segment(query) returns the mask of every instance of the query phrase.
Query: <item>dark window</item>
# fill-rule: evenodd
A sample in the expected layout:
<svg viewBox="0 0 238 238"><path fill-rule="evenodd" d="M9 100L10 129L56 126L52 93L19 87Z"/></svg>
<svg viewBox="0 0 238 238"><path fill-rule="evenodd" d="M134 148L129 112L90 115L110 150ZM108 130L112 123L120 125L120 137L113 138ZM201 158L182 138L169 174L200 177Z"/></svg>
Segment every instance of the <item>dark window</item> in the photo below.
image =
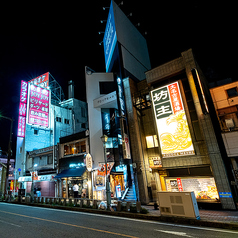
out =
<svg viewBox="0 0 238 238"><path fill-rule="evenodd" d="M99 82L100 90L100 94L106 94L110 93L114 91L116 91L116 84L113 82Z"/></svg>
<svg viewBox="0 0 238 238"><path fill-rule="evenodd" d="M69 119L64 119L64 123L66 124L70 124L70 123Z"/></svg>
<svg viewBox="0 0 238 238"><path fill-rule="evenodd" d="M53 164L53 155L48 155L47 160L47 164Z"/></svg>
<svg viewBox="0 0 238 238"><path fill-rule="evenodd" d="M226 91L229 98L232 97L238 96L237 88L235 87L227 90Z"/></svg>
<svg viewBox="0 0 238 238"><path fill-rule="evenodd" d="M35 129L34 130L34 135L38 135L38 133L39 131Z"/></svg>
<svg viewBox="0 0 238 238"><path fill-rule="evenodd" d="M82 117L86 117L86 109L81 107L81 115Z"/></svg>
<svg viewBox="0 0 238 238"><path fill-rule="evenodd" d="M86 128L86 123L81 123L81 128L85 128L84 129Z"/></svg>
<svg viewBox="0 0 238 238"><path fill-rule="evenodd" d="M62 121L61 117L56 117L56 121L58 122L62 122Z"/></svg>

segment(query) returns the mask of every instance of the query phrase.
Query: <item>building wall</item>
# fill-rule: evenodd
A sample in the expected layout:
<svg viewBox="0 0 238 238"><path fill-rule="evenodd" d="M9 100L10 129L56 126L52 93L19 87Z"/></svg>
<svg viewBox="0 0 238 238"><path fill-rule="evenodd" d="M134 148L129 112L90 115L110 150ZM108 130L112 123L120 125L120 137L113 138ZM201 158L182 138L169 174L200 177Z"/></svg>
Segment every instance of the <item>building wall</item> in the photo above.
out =
<svg viewBox="0 0 238 238"><path fill-rule="evenodd" d="M238 89L238 82L232 82L234 83L229 83L222 86L217 87L213 88L210 89L211 94L213 103L216 111L217 117L218 118L222 133L222 136L225 146L228 157L237 157L238 155L237 138L238 140L238 90L237 92L237 96L229 96L227 92L227 90L234 88Z"/></svg>
<svg viewBox="0 0 238 238"><path fill-rule="evenodd" d="M221 153L211 118L209 114L204 114L202 110L201 102L200 102L194 79L191 70L196 67L199 75L201 75L201 80L203 80L202 74L197 64L194 59L193 54L191 49L180 54L183 56L176 59L158 67L147 72L146 73L146 77L148 85L154 85L160 81L163 86L163 80L170 77L177 75L183 71L185 71L187 79L189 83L189 87L191 91L196 113L198 120L201 136L202 141L197 141L194 135L193 131L193 127L191 124L190 116L188 116L188 122L193 142L195 142L195 147L196 155L194 156L167 158L162 160L163 167L168 168L174 168L182 166L186 167L193 166L203 165L207 164L211 164L213 172L217 187L219 192L231 192L229 182ZM221 202L224 209L235 209L235 205L232 198L220 198ZM185 112L186 110L186 102L185 105ZM190 115L187 112L186 115Z"/></svg>
<svg viewBox="0 0 238 238"><path fill-rule="evenodd" d="M102 127L102 123L101 108L94 108L94 104L93 103L94 99L98 98L103 95L100 94L99 82L112 82L114 81L114 77L113 73L96 73L92 72L92 74L88 74L86 68L86 92L88 107L88 120L90 131L89 129L90 136L89 134L90 140L90 153L92 156L94 163L94 168L98 167L98 163L104 161L104 153L103 146L102 142L100 138L103 134Z"/></svg>

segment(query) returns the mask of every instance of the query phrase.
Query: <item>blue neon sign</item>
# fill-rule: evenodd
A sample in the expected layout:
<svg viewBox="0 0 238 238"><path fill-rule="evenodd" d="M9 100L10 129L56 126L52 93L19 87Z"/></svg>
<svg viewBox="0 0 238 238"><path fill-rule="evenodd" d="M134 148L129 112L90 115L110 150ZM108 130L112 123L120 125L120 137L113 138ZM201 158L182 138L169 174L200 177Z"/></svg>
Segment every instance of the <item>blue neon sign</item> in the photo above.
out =
<svg viewBox="0 0 238 238"><path fill-rule="evenodd" d="M104 37L103 41L104 47L104 53L106 69L106 71L107 73L110 65L110 64L114 51L117 42L117 38L115 24L113 9L113 3L111 2L110 8L107 21Z"/></svg>

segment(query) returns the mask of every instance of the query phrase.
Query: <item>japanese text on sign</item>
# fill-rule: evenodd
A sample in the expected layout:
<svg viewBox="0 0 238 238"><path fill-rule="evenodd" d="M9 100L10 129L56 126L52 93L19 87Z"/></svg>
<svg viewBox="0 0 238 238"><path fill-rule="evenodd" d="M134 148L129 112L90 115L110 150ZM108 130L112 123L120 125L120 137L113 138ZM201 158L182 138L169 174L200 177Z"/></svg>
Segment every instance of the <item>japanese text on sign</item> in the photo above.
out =
<svg viewBox="0 0 238 238"><path fill-rule="evenodd" d="M27 100L28 83L24 81L21 81L20 101L19 108L18 126L17 135L19 137L25 137L25 132L26 118Z"/></svg>
<svg viewBox="0 0 238 238"><path fill-rule="evenodd" d="M162 158L170 157L191 155L195 154L189 129L185 112L180 93L178 81L174 83L170 84L156 89L151 92L152 103L158 132L160 145L162 153Z"/></svg>
<svg viewBox="0 0 238 238"><path fill-rule="evenodd" d="M28 119L28 123L42 126L47 127L49 126L49 102L50 102L49 98L50 94L49 95L49 90L39 87L35 85L31 85L30 87L29 94L30 92L29 99L29 103L28 108L29 106Z"/></svg>

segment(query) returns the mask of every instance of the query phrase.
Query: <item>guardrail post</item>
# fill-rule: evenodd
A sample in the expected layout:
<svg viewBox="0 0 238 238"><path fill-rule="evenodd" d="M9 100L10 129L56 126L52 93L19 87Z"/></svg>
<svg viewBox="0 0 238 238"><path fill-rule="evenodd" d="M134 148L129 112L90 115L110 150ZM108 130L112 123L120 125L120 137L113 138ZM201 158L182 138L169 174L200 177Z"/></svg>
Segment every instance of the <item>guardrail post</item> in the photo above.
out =
<svg viewBox="0 0 238 238"><path fill-rule="evenodd" d="M139 213L141 209L141 202L139 201L137 201L136 204L137 213Z"/></svg>
<svg viewBox="0 0 238 238"><path fill-rule="evenodd" d="M126 211L128 212L130 209L130 202L126 202Z"/></svg>
<svg viewBox="0 0 238 238"><path fill-rule="evenodd" d="M97 200L93 200L93 208L96 209L97 209Z"/></svg>
<svg viewBox="0 0 238 238"><path fill-rule="evenodd" d="M61 205L66 206L66 198L63 199L63 204Z"/></svg>
<svg viewBox="0 0 238 238"><path fill-rule="evenodd" d="M80 208L84 207L83 206L83 199L80 199Z"/></svg>
<svg viewBox="0 0 238 238"><path fill-rule="evenodd" d="M117 206L116 210L117 208L117 211L121 211L121 201L118 201Z"/></svg>

